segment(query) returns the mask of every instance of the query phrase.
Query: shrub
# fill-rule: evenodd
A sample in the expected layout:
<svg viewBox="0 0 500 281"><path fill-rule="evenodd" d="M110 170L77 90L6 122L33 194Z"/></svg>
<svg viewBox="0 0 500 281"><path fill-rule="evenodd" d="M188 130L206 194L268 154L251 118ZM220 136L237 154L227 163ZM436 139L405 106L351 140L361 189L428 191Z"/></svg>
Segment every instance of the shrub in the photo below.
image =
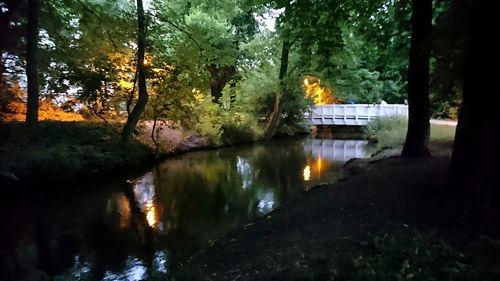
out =
<svg viewBox="0 0 500 281"><path fill-rule="evenodd" d="M256 138L256 132L252 129L250 125L246 123L241 124L235 123L230 123L222 125L222 133L221 137L222 143L227 145L240 143L253 142Z"/></svg>
<svg viewBox="0 0 500 281"><path fill-rule="evenodd" d="M404 144L406 134L407 126L407 118L403 116L386 116L384 117L379 117L375 119L366 125L363 129L363 134L364 138L372 142L377 143L377 148L390 148L399 146Z"/></svg>

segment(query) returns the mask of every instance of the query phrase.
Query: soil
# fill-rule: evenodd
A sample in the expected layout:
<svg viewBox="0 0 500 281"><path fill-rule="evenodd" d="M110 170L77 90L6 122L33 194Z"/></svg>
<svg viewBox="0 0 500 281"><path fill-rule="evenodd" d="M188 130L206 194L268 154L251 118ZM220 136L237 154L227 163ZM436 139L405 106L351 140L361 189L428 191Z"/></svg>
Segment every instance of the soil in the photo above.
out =
<svg viewBox="0 0 500 281"><path fill-rule="evenodd" d="M451 143L435 143L430 146L434 157L419 159L400 159L397 150L387 151L375 158L350 162L352 176L332 185L315 188L254 222L234 231L223 238L212 242L210 246L190 258L178 271L175 280L331 280L332 263L353 258L374 251L374 237L388 236L414 229L422 233L427 233L448 242L471 257L472 266L486 272L487 280L500 280L500 233L497 228L498 221L493 225L475 219L449 199L452 189L447 185L451 148Z"/></svg>
<svg viewBox="0 0 500 281"><path fill-rule="evenodd" d="M195 150L210 147L205 142L203 138L197 134L180 129L180 126L171 121L158 121L155 130L155 139L157 143L156 146L151 137L151 134L153 126L153 121L141 121L137 127L138 134L137 137L140 141L153 149L157 149L158 154L165 156L177 153Z"/></svg>

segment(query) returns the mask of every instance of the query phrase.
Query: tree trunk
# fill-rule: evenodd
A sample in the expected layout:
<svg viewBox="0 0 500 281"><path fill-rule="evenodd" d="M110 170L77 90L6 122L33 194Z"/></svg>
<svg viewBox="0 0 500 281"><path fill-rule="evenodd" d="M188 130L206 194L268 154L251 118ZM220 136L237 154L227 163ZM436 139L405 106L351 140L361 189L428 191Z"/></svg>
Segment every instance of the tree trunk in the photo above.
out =
<svg viewBox="0 0 500 281"><path fill-rule="evenodd" d="M216 103L220 103L220 99L222 95L222 92L225 86L232 76L235 74L236 70L235 66L228 66L218 67L214 64L211 64L208 69L211 77L210 78L209 85L213 102Z"/></svg>
<svg viewBox="0 0 500 281"><path fill-rule="evenodd" d="M430 117L429 98L429 74L430 44L432 25L432 0L412 0L412 16L411 18L412 30L408 74L408 93L409 115L408 129L404 146L402 153L402 157L423 157L431 155L427 147L430 133L430 128L429 121Z"/></svg>
<svg viewBox="0 0 500 281"><path fill-rule="evenodd" d="M29 125L33 125L38 122L39 100L39 88L38 81L37 60L38 38L39 14L39 0L28 0L28 15L26 39L26 49L27 53L26 58L26 63L27 87L28 89L26 121Z"/></svg>
<svg viewBox="0 0 500 281"><path fill-rule="evenodd" d="M272 138L276 132L281 118L282 112L282 107L281 98L285 95L287 90L286 79L288 69L289 59L289 53L291 46L291 42L286 38L283 42L281 56L281 62L279 75L280 87L279 91L275 95L275 102L272 114L264 132L264 139L268 140Z"/></svg>
<svg viewBox="0 0 500 281"><path fill-rule="evenodd" d="M138 42L137 61L138 83L138 99L132 111L128 116L127 121L123 129L122 134L122 140L125 142L129 141L140 118L147 104L148 100L148 95L146 81L146 74L144 66L145 49L146 31L145 21L145 17L142 0L137 0L137 8L138 30Z"/></svg>
<svg viewBox="0 0 500 281"><path fill-rule="evenodd" d="M498 180L500 149L498 145L500 141L500 120L498 113L498 103L493 102L499 97L498 78L498 72L494 71L500 64L500 41L491 39L492 34L496 34L500 15L500 3L496 1L483 1L477 0L472 2L472 6L467 9L471 12L470 20L469 41L465 56L465 69L463 101L456 133L451 164L451 188L475 209L489 210L495 206L500 207L500 187Z"/></svg>

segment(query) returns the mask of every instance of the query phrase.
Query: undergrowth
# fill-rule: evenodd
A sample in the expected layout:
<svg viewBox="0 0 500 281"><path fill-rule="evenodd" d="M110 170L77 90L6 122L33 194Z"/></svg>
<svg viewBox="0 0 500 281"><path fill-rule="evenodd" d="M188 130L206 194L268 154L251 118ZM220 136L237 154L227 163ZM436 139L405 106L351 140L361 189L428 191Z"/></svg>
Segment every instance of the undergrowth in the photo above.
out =
<svg viewBox="0 0 500 281"><path fill-rule="evenodd" d="M0 166L0 171L6 171L15 175L24 181L29 180L44 179L56 181L62 181L75 178L77 176L91 176L106 171L115 170L122 167L137 165L151 156L151 150L146 146L133 140L126 144L122 143L120 139L120 124L112 125L106 125L101 123L79 122L42 122L31 128L22 123L8 123L0 124L1 141Z"/></svg>
<svg viewBox="0 0 500 281"><path fill-rule="evenodd" d="M366 125L363 129L363 138L366 139L375 145L375 150L378 150L386 148L393 148L402 147L405 141L408 123L407 117L401 116L388 116L384 117L378 117ZM455 127L451 126L430 124L430 141L453 141L455 134Z"/></svg>

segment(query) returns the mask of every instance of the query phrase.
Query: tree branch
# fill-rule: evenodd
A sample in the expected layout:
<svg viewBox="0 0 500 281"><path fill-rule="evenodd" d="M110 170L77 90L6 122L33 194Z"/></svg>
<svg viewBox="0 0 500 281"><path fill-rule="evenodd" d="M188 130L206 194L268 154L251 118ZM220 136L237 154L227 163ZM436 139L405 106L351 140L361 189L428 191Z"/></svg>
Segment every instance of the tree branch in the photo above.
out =
<svg viewBox="0 0 500 281"><path fill-rule="evenodd" d="M200 56L202 56L203 49L199 43L190 33L183 29L178 25L164 17L162 17L159 19L169 24L178 30L183 33L196 44L199 50Z"/></svg>
<svg viewBox="0 0 500 281"><path fill-rule="evenodd" d="M97 18L102 29L106 34L108 38L112 44L115 50L118 50L117 44L115 42L112 37L110 33L104 26L102 23L102 18L95 12L91 9L84 3L80 0L76 0L86 11L93 15Z"/></svg>

